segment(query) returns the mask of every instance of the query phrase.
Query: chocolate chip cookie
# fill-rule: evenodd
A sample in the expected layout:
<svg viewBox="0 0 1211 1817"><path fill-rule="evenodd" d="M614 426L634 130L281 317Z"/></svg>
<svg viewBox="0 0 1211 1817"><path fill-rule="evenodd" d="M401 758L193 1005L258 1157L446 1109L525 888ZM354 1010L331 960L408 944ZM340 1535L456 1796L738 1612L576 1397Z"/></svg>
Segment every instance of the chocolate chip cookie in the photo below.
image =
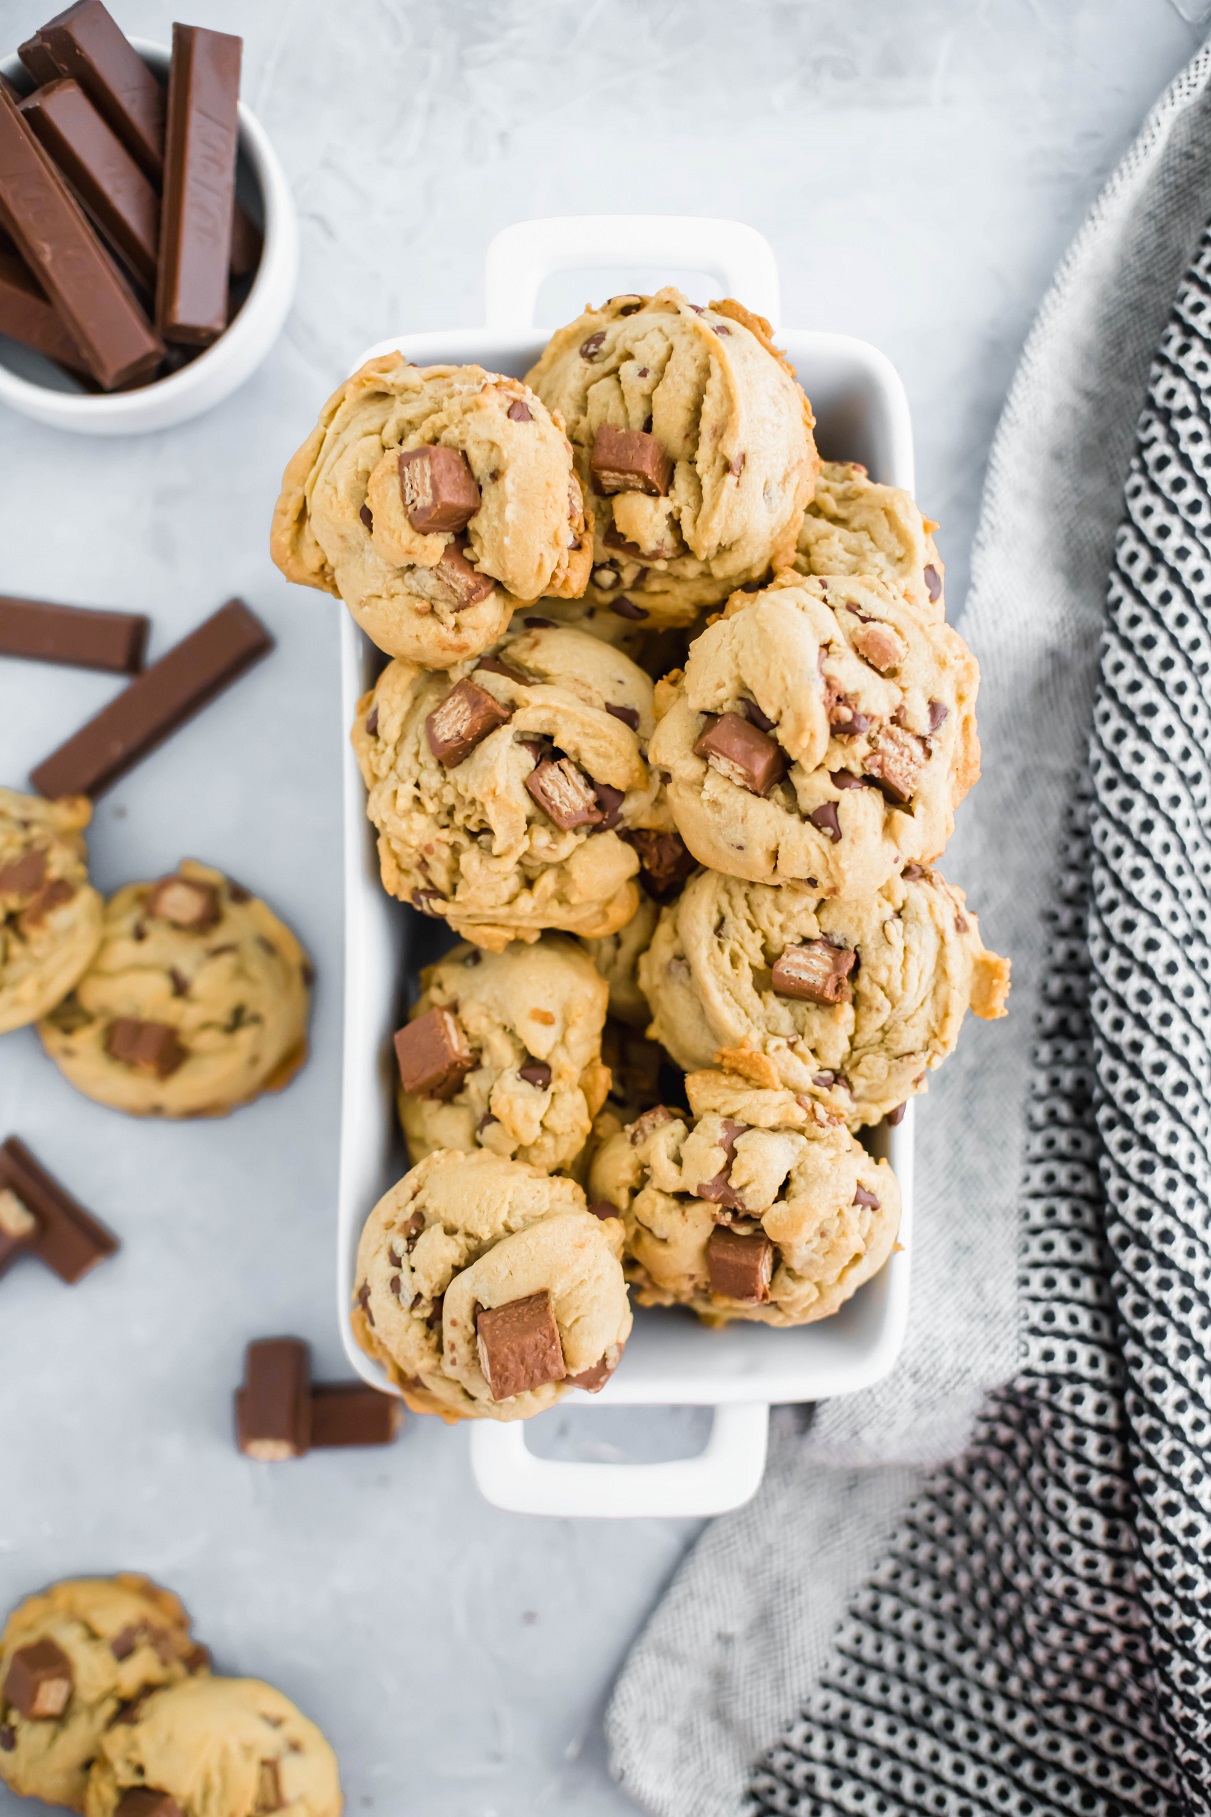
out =
<svg viewBox="0 0 1211 1817"><path fill-rule="evenodd" d="M84 797L49 800L0 788L0 1034L36 1021L64 997L88 965L101 939L102 900L89 883L83 830L91 818L91 803Z"/></svg>
<svg viewBox="0 0 1211 1817"><path fill-rule="evenodd" d="M932 536L937 526L924 518L911 495L904 489L876 483L859 463L822 463L813 497L802 520L793 565L802 574L875 576L901 592L924 618L945 618L944 569Z"/></svg>

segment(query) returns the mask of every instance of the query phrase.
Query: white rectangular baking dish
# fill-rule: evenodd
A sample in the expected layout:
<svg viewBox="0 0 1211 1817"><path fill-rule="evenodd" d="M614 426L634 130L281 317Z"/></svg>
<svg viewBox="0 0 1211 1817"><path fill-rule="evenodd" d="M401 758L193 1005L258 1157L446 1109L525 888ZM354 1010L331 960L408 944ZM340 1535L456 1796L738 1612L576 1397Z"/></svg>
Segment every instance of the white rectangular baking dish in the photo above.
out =
<svg viewBox="0 0 1211 1817"><path fill-rule="evenodd" d="M907 1322L913 1207L912 1106L899 1126L876 1137L898 1174L904 1198L899 1252L834 1318L789 1332L746 1323L710 1330L686 1313L638 1309L623 1362L599 1396L576 1395L587 1406L708 1404L716 1409L710 1441L698 1457L655 1464L582 1463L538 1458L526 1445L526 1425L478 1421L470 1432L475 1479L489 1501L513 1511L583 1516L707 1515L740 1505L754 1494L763 1473L770 1404L812 1402L865 1389L892 1370ZM371 1207L408 1164L395 1113L392 1034L405 1017L407 971L419 962L408 943L434 932L383 892L361 779L347 738L356 705L385 661L346 614L342 620L341 709L343 746L346 979L337 1280L339 1318L348 1359L365 1380L391 1392L386 1374L355 1345L348 1320L358 1237ZM771 248L752 228L721 220L623 216L536 220L505 229L488 247L486 327L392 337L368 350L365 358L397 348L414 363L468 362L523 377L551 331L533 325L535 303L544 278L578 268L624 273L614 292L632 288L643 270L647 289L690 271L719 277L718 294L730 294L779 325L778 279ZM913 489L912 429L903 385L891 363L872 346L846 336L779 328L778 337L813 402L823 454L862 461L882 480Z"/></svg>

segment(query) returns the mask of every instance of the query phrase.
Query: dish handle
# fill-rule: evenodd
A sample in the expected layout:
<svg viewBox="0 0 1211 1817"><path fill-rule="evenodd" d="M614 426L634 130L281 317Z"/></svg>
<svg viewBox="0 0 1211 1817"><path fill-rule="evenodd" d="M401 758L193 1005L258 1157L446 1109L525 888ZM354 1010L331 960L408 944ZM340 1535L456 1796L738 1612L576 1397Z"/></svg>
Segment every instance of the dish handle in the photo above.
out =
<svg viewBox="0 0 1211 1817"><path fill-rule="evenodd" d="M610 1464L539 1459L526 1445L525 1423L476 1422L471 1433L471 1461L475 1483L486 1500L506 1511L566 1517L646 1518L699 1517L722 1513L745 1504L756 1492L762 1478L767 1452L769 1408L765 1403L717 1405L707 1446L693 1458L647 1464Z"/></svg>
<svg viewBox="0 0 1211 1817"><path fill-rule="evenodd" d="M776 324L780 311L780 287L773 250L762 234L742 222L708 217L638 215L590 215L540 218L516 223L499 231L488 245L485 266L486 324L492 330L515 331L533 328L538 294L544 280L556 272L617 266L702 271L718 276L725 293L742 298L745 305Z"/></svg>

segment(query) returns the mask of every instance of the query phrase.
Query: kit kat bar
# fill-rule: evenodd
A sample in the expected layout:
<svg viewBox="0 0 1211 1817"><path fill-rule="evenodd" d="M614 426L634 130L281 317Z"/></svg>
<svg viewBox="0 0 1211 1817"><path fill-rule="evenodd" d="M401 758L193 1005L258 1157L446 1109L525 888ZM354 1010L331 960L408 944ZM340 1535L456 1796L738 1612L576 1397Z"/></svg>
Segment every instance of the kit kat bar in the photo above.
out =
<svg viewBox="0 0 1211 1817"><path fill-rule="evenodd" d="M401 1424L402 1404L398 1397L380 1391L360 1381L314 1385L311 1394L311 1449L354 1447L389 1444L395 1439Z"/></svg>
<svg viewBox="0 0 1211 1817"><path fill-rule="evenodd" d="M164 349L64 181L27 126L16 102L0 89L0 218L88 363L91 375L108 391L152 377L164 356Z"/></svg>
<svg viewBox="0 0 1211 1817"><path fill-rule="evenodd" d="M168 95L156 321L165 340L205 347L226 328L239 127L238 104L242 39L204 28L174 24Z"/></svg>
<svg viewBox="0 0 1211 1817"><path fill-rule="evenodd" d="M273 647L273 639L266 628L240 600L232 600L138 676L111 702L31 772L33 785L46 797L83 794L96 798Z"/></svg>
<svg viewBox="0 0 1211 1817"><path fill-rule="evenodd" d="M42 1167L25 1145L17 1137L9 1137L0 1147L0 1192L10 1194L34 1221L36 1229L23 1237L26 1247L65 1282L74 1285L93 1267L116 1252L119 1246L117 1238Z"/></svg>
<svg viewBox="0 0 1211 1817"><path fill-rule="evenodd" d="M18 51L22 61L39 86L58 77L74 78L147 176L158 182L163 171L166 103L164 88L123 33L100 0L79 0L47 23Z"/></svg>
<svg viewBox="0 0 1211 1817"><path fill-rule="evenodd" d="M109 610L74 607L35 600L0 596L0 655L30 659L131 675L141 669L150 621L143 615Z"/></svg>
<svg viewBox="0 0 1211 1817"><path fill-rule="evenodd" d="M7 336L76 374L88 374L88 365L51 303L15 248L0 248L0 334Z"/></svg>
<svg viewBox="0 0 1211 1817"><path fill-rule="evenodd" d="M155 188L76 81L62 79L39 89L20 104L20 111L49 156L67 180L108 241L147 292L155 292L161 199Z"/></svg>
<svg viewBox="0 0 1211 1817"><path fill-rule="evenodd" d="M259 1461L275 1462L304 1455L311 1442L310 1367L308 1346L301 1340L289 1336L253 1341L246 1348L244 1381L235 1396L237 1446L242 1453Z"/></svg>

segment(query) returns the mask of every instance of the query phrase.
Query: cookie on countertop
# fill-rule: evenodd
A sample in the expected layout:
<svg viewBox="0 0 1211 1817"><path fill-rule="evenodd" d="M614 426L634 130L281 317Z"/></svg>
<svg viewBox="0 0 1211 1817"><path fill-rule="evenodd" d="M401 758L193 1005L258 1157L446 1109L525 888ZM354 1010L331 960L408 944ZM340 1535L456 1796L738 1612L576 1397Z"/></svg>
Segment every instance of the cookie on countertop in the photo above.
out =
<svg viewBox="0 0 1211 1817"><path fill-rule="evenodd" d="M898 1183L887 1162L874 1160L842 1123L819 1105L784 1091L760 1090L718 1071L688 1076L689 1114L658 1106L601 1145L590 1168L589 1198L618 1207L625 1223L628 1277L641 1305L688 1305L708 1324L744 1319L780 1326L801 1325L830 1315L883 1266L895 1244L901 1205Z"/></svg>
<svg viewBox="0 0 1211 1817"><path fill-rule="evenodd" d="M91 818L91 804L84 796L49 800L0 787L0 1034L34 1022L64 997L88 965L100 941L103 909L101 898L89 883L83 830Z"/></svg>
<svg viewBox="0 0 1211 1817"><path fill-rule="evenodd" d="M391 1188L370 1213L359 1244L352 1322L356 1338L368 1355L382 1363L414 1410L458 1418L524 1419L553 1404L575 1386L597 1391L615 1368L632 1327L621 1262L622 1226L617 1217L592 1215L576 1182L480 1151L434 1151Z"/></svg>
<svg viewBox="0 0 1211 1817"><path fill-rule="evenodd" d="M372 359L331 396L315 429L287 466L273 520L270 553L289 579L339 595L367 635L384 651L426 667L448 668L482 651L502 634L516 605L547 594L574 597L582 593L591 561L592 530L564 426L522 382L472 366L415 367L397 352Z"/></svg>
<svg viewBox="0 0 1211 1817"><path fill-rule="evenodd" d="M222 1115L267 1091L277 1091L289 1083L306 1059L311 964L294 935L264 903L215 868L185 859L174 875L121 888L107 903L101 947L72 992L38 1026L45 1050L77 1089L97 1101L132 1114L177 1117Z"/></svg>
<svg viewBox="0 0 1211 1817"><path fill-rule="evenodd" d="M733 589L790 560L818 466L811 409L787 362L772 344L770 324L729 299L700 308L671 287L650 296L623 295L587 312L555 334L526 380L565 421L595 520L593 567L584 596L588 603L644 613L649 626L689 624L704 608L721 603Z"/></svg>
<svg viewBox="0 0 1211 1817"><path fill-rule="evenodd" d="M736 593L722 616L694 641L682 678L666 678L656 692L661 717L649 747L650 762L667 780L668 803L685 845L704 866L759 882L805 881L822 896L858 896L874 892L907 862L929 864L940 854L952 830L954 809L979 776L979 748L975 719L978 666L963 640L944 622L925 621L900 593L873 577L805 577L786 571L758 594Z"/></svg>
<svg viewBox="0 0 1211 1817"><path fill-rule="evenodd" d="M26 1599L10 1614L0 1636L0 1779L18 1793L79 1809L83 1806L88 1770L111 1723L148 1692L209 1669L207 1651L192 1639L188 1615L176 1596L139 1574L120 1574L111 1578L68 1579Z"/></svg>
<svg viewBox="0 0 1211 1817"><path fill-rule="evenodd" d="M106 1735L89 1778L83 1809L86 1817L251 1817L283 1810L291 1817L339 1817L343 1807L337 1758L322 1732L281 1692L256 1680L214 1676L189 1680L149 1696L128 1719L115 1724Z"/></svg>
<svg viewBox="0 0 1211 1817"><path fill-rule="evenodd" d="M983 948L977 918L966 906L964 895L936 874L911 865L871 897L822 900L804 884L767 885L702 871L667 909L638 965L638 978L652 1011L651 1033L686 1071L718 1066L758 1084L817 1097L853 1127L875 1123L926 1087L926 1075L954 1050L967 1008L983 1019L1002 1017L1009 986L1009 962Z"/></svg>
<svg viewBox="0 0 1211 1817"><path fill-rule="evenodd" d="M463 937L496 951L512 939L533 940L546 928L596 938L624 927L637 906L636 875L650 864L677 863L685 854L645 755L653 723L653 683L621 652L577 629L533 629L506 640L491 656L442 675L393 661L359 704L351 740L368 790L367 812L376 829L383 885L389 892L450 923Z"/></svg>
<svg viewBox="0 0 1211 1817"><path fill-rule="evenodd" d="M485 1150L550 1171L566 1166L582 1148L610 1084L600 1052L609 990L587 953L569 937L546 934L535 945L512 944L496 955L470 945L459 946L422 974L422 994L395 1045L401 1077L399 1111L413 1164L435 1149Z"/></svg>
<svg viewBox="0 0 1211 1817"><path fill-rule="evenodd" d="M820 468L813 497L800 527L793 567L804 575L874 575L902 593L924 618L945 618L944 568L933 539L934 524L925 519L908 491L872 481L862 464L824 462Z"/></svg>

